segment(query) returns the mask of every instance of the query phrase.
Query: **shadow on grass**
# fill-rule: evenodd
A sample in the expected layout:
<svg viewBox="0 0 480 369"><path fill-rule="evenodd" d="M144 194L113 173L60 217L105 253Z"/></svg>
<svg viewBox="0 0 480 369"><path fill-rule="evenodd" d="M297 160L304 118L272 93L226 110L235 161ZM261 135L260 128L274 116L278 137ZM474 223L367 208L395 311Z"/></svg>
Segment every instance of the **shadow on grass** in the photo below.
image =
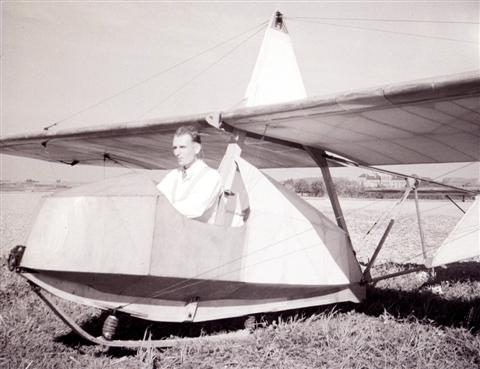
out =
<svg viewBox="0 0 480 369"><path fill-rule="evenodd" d="M386 312L398 319L405 319L414 318L421 321L447 327L463 327L475 334L480 332L480 286L474 282L480 281L480 263L472 261L451 264L446 267L435 268L435 275L422 282L413 274L403 276L397 281L392 282L393 287L378 287L371 285L367 287L367 297L365 301L355 306L353 310L373 316L378 316ZM414 268L420 266L413 264L403 264L389 263L379 267L380 274ZM444 294L442 290L433 293L435 288L446 284L448 292Z"/></svg>
<svg viewBox="0 0 480 369"><path fill-rule="evenodd" d="M376 317L386 312L398 319L415 319L421 322L448 327L463 327L475 334L480 333L480 297L473 298L449 298L433 293L429 290L416 287L409 290L367 286L367 299L360 304L346 303L285 311L280 313L257 314L253 316L257 325L267 326L279 320L287 321L296 317L307 317L334 309L339 312L355 311ZM162 339L174 337L196 337L224 332L236 331L244 328L247 316L200 323L160 323L134 318L126 314L116 313L119 320L119 330L115 339L122 340ZM435 278L429 281L427 285L434 285L443 282L464 283L467 287L469 282L480 281L480 262L465 262L451 265L447 268L437 268ZM103 322L109 313L104 312L81 323L82 328L94 336L101 336ZM71 331L70 333L57 337L55 341L74 347L93 344ZM104 354L114 357L137 354L137 350L131 349L109 348ZM411 266L396 264L395 268L404 269Z"/></svg>
<svg viewBox="0 0 480 369"><path fill-rule="evenodd" d="M448 267L435 269L436 275L434 283L439 283L443 281L458 282L463 282L480 281L480 262L462 262L448 265Z"/></svg>
<svg viewBox="0 0 480 369"><path fill-rule="evenodd" d="M447 327L463 327L475 334L480 332L480 298L467 300L459 299L447 299L441 296L428 291L401 291L397 290L372 287L367 287L367 300L355 306L353 310L372 316L380 316L386 312L398 319L409 319L414 318L421 322L430 323Z"/></svg>

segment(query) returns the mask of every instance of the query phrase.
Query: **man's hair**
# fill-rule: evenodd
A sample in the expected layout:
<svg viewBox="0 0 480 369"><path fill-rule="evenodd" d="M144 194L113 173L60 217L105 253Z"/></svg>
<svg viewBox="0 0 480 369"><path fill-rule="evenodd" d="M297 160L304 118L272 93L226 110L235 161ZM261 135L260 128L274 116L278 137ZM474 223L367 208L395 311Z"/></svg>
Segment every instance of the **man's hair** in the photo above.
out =
<svg viewBox="0 0 480 369"><path fill-rule="evenodd" d="M201 144L201 139L200 134L197 128L193 126L189 125L190 126L182 126L177 129L175 133L175 136L189 135L191 137L192 141Z"/></svg>

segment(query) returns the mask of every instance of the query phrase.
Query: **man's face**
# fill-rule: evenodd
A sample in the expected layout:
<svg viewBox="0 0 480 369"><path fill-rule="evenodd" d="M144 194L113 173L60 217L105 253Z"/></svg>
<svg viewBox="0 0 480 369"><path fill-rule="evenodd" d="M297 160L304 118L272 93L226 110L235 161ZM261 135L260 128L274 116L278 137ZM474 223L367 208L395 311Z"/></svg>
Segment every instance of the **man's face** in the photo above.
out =
<svg viewBox="0 0 480 369"><path fill-rule="evenodd" d="M198 142L193 142L191 136L187 134L173 137L173 153L177 160L179 167L187 167L191 165L195 161L196 157L200 151L201 146Z"/></svg>

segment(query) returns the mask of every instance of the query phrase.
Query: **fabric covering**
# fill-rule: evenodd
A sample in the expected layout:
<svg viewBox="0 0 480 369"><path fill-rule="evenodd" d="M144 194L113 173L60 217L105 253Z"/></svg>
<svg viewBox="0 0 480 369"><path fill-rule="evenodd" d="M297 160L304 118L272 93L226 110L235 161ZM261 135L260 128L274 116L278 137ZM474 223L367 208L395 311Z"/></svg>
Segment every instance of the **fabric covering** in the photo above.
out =
<svg viewBox="0 0 480 369"><path fill-rule="evenodd" d="M475 257L480 257L480 198L478 195L475 201L454 228L441 245L430 258L426 262L426 267L433 267Z"/></svg>
<svg viewBox="0 0 480 369"><path fill-rule="evenodd" d="M75 188L46 198L28 238L21 266L36 272L29 278L39 283L50 292L74 301L103 308L110 308L127 303L127 312L154 320L181 321L185 319L183 307L194 295L199 299L196 320L218 319L258 312L318 305L343 301L360 301L364 295L364 287L359 285L361 273L345 232L314 208L261 172L243 159L236 156L235 161L243 186L238 187L238 191L246 191L233 195L242 198L248 197L249 214L243 225L232 227L228 225L213 225L187 218L178 212L156 188L154 182L145 176L129 175Z"/></svg>
<svg viewBox="0 0 480 369"><path fill-rule="evenodd" d="M256 283L307 284L347 284L360 279L360 270L343 231L317 210L240 158L236 159L248 195L251 214L243 227L221 227L188 219L174 209L166 198L157 191L154 182L143 176L128 175L69 190L46 198L27 241L27 249L23 261L23 266L36 269L63 270L82 272L138 274L193 278L197 274L210 278L219 278L218 266L227 279ZM207 258L184 258L197 252Z"/></svg>
<svg viewBox="0 0 480 369"><path fill-rule="evenodd" d="M245 106L249 107L270 104L287 102L302 99L307 97L300 72L290 38L285 28L280 25L275 26L275 19L273 19L267 28L265 34L261 47L245 96Z"/></svg>

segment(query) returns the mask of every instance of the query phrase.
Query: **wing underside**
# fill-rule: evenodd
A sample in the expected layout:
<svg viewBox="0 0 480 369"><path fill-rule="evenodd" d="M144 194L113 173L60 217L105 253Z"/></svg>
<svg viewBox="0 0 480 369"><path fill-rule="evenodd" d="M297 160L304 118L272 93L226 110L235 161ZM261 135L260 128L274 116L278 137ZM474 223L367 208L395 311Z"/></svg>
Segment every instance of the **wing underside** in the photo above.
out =
<svg viewBox="0 0 480 369"><path fill-rule="evenodd" d="M480 72L471 72L458 75L395 85L326 97L303 99L295 102L244 108L220 113L224 131L206 123L207 114L180 118L134 122L99 127L52 131L5 137L0 140L0 152L7 154L69 164L77 164L121 166L161 169L171 168L175 166L171 152L171 139L174 132L180 125L189 124L196 125L202 133L205 160L214 166L218 164L233 136L229 131L247 132L243 150L244 158L259 168L294 167L311 167L316 165L302 148L308 146L332 152L363 164L373 165L465 162L480 161Z"/></svg>
<svg viewBox="0 0 480 369"><path fill-rule="evenodd" d="M469 162L480 161L480 73L475 72L428 80L420 81L345 94L319 99L308 99L280 107L274 106L239 110L223 116L223 121L236 128L326 150L367 165L413 164L428 163Z"/></svg>
<svg viewBox="0 0 480 369"><path fill-rule="evenodd" d="M217 167L225 152L227 146L234 138L232 134L210 126L205 120L205 115L195 117L189 117L176 120L163 120L105 126L100 128L50 132L5 138L0 141L0 152L11 155L62 163L73 165L80 164L104 166L114 166L151 169L167 169L176 167L176 160L172 154L171 147L172 138L176 129L182 125L194 125L200 130L202 137L202 158L212 166ZM245 138L245 144L244 157L253 164L261 168L292 167L307 167L314 166L313 162L308 155L302 149L300 145L273 139L269 140L252 138Z"/></svg>

